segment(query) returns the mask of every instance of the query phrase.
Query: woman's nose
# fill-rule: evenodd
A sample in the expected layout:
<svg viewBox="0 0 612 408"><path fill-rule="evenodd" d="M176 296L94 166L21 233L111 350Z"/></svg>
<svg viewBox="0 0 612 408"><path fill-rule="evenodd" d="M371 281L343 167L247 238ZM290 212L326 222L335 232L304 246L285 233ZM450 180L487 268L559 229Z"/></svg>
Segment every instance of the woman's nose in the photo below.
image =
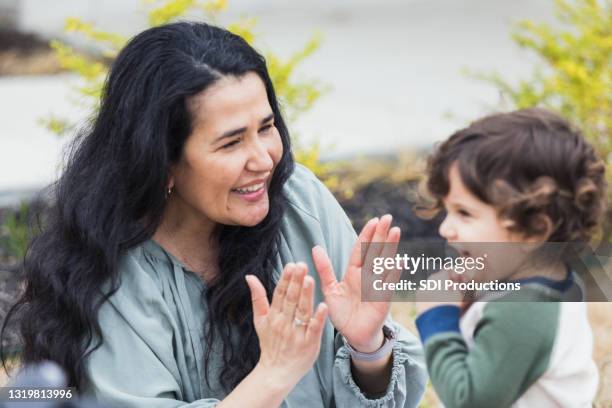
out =
<svg viewBox="0 0 612 408"><path fill-rule="evenodd" d="M272 158L266 144L261 141L257 139L249 146L249 155L247 163L247 170L254 172L258 172L271 171L274 165Z"/></svg>

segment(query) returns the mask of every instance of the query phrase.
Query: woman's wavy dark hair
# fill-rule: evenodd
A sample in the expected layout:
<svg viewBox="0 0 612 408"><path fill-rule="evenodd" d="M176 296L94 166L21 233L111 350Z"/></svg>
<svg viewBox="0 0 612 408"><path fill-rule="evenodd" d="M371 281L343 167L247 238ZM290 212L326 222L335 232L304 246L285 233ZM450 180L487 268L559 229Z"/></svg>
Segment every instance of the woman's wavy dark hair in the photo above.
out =
<svg viewBox="0 0 612 408"><path fill-rule="evenodd" d="M149 29L135 36L120 53L112 66L105 85L99 113L89 128L77 137L70 152L65 170L54 187L54 199L43 229L32 242L25 260L25 292L11 310L3 325L3 332L9 318L17 316L24 344L23 361L27 363L48 359L57 362L68 372L70 384L80 388L84 383L84 358L104 341L98 318L99 307L118 289L121 280L116 267L122 253L150 238L160 224L165 205L165 193L171 165L180 159L185 142L192 130L192 118L186 104L188 98L204 90L224 76L240 76L254 71L263 81L283 146L283 155L275 170L269 190L270 207L266 218L255 227L219 226L217 234L220 274L206 294L209 305L209 326L205 336L210 350L214 336L219 336L223 345L224 367L220 382L230 390L251 371L259 358L260 350L253 324L249 292L243 276L248 273L258 276L270 296L273 290L272 263L276 256L285 200L281 190L294 167L288 131L283 120L264 58L240 37L220 28L201 23L181 22ZM111 287L110 291L100 295L100 287ZM237 330L236 343L229 335Z"/></svg>

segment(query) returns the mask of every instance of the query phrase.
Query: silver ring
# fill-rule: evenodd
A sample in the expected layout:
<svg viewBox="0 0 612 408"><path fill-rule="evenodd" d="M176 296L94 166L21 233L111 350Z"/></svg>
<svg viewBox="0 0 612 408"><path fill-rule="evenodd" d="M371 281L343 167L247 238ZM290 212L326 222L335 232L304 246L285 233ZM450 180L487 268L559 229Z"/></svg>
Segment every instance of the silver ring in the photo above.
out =
<svg viewBox="0 0 612 408"><path fill-rule="evenodd" d="M296 317L294 319L294 325L299 327L308 325L307 324L307 323L303 321Z"/></svg>

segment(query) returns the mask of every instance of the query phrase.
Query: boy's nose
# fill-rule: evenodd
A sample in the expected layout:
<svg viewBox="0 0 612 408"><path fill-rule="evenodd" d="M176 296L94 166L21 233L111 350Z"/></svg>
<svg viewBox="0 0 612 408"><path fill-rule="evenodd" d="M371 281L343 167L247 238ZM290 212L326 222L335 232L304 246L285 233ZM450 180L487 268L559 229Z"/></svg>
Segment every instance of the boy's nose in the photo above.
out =
<svg viewBox="0 0 612 408"><path fill-rule="evenodd" d="M457 236L456 231L453 225L452 226L452 222L449 218L448 213L441 224L440 223L439 229L439 233L442 237L448 241L451 241L456 240Z"/></svg>

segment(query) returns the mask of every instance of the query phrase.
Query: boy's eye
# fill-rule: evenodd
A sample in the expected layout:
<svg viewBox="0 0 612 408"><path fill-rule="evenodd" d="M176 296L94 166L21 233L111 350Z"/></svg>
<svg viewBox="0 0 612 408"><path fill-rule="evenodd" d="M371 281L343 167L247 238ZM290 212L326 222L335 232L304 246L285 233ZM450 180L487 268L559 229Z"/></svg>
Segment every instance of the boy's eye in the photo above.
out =
<svg viewBox="0 0 612 408"><path fill-rule="evenodd" d="M469 217L471 214L467 211L463 209L459 209L458 212L462 217Z"/></svg>

